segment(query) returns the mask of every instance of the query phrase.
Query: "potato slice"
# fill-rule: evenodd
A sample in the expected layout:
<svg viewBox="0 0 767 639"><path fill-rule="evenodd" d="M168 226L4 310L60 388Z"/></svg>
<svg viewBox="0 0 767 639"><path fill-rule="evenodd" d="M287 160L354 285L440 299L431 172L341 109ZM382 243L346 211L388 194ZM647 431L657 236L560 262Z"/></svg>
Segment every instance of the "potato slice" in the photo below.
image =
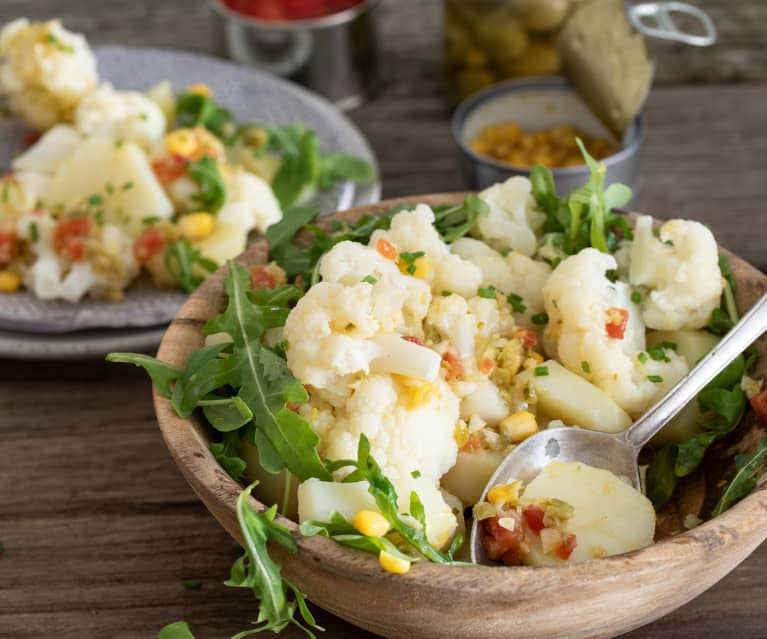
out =
<svg viewBox="0 0 767 639"><path fill-rule="evenodd" d="M598 431L609 433L621 432L630 426L632 421L628 414L606 393L578 375L572 372L557 362L549 359L540 366L548 368L548 376L531 376L529 382L537 397L539 409L550 417L560 419L567 424Z"/></svg>
<svg viewBox="0 0 767 639"><path fill-rule="evenodd" d="M650 501L626 482L610 472L577 462L552 461L525 489L522 498L523 505L527 500L556 498L573 506L573 515L567 526L567 531L577 536L577 544L567 563L580 563L596 558L629 552L652 544L655 530L655 511ZM542 552L540 542L532 537L531 550L525 561L532 565L552 565L566 562L556 557Z"/></svg>
<svg viewBox="0 0 767 639"><path fill-rule="evenodd" d="M92 196L98 196L102 199L98 206L103 210L105 219L124 228L134 237L141 233L143 219L150 217L166 219L172 215L173 207L154 174L147 156L136 144L127 141L120 143L108 138L96 137L86 140L75 149L68 159L59 165L45 198L45 204L52 208L73 206Z"/></svg>
<svg viewBox="0 0 767 639"><path fill-rule="evenodd" d="M36 143L14 159L12 163L14 171L32 171L45 174L53 174L61 163L76 150L83 140L75 128L69 125L56 125L45 133Z"/></svg>
<svg viewBox="0 0 767 639"><path fill-rule="evenodd" d="M445 490L459 498L465 506L475 505L479 500L485 486L503 458L500 452L482 450L474 452L458 451L456 464L442 477L441 484Z"/></svg>
<svg viewBox="0 0 767 639"><path fill-rule="evenodd" d="M243 252L247 244L248 231L239 225L218 220L212 233L205 238L193 241L193 246L199 250L206 257L221 265Z"/></svg>

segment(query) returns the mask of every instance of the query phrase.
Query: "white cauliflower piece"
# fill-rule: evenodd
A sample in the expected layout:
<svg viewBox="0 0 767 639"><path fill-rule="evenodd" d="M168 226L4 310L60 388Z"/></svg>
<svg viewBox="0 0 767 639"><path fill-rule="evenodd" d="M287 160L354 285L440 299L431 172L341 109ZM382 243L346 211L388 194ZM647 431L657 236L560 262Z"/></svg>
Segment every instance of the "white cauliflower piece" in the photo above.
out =
<svg viewBox="0 0 767 639"><path fill-rule="evenodd" d="M640 358L640 354L645 348L645 328L637 305L631 302L629 286L622 282L609 282L604 273L616 267L615 258L589 247L559 263L544 287L545 308L550 318L545 333L549 340L556 345L556 357L571 371L585 378L607 393L634 418L640 415L689 370L685 360L672 352L667 352L669 362L656 361L649 358ZM628 311L628 322L623 339L608 337L606 327L610 308ZM583 361L587 363L588 373L584 371Z"/></svg>
<svg viewBox="0 0 767 639"><path fill-rule="evenodd" d="M226 179L226 201L217 214L218 221L236 223L248 231L254 228L263 233L268 227L282 219L282 212L279 204L269 184L261 178L249 172L242 171L232 175Z"/></svg>
<svg viewBox="0 0 767 639"><path fill-rule="evenodd" d="M98 82L95 58L84 37L64 29L58 20L30 23L26 18L20 18L6 25L0 33L0 92L5 95L12 110L29 124L37 129L45 130L61 122L71 121L75 108L82 98L95 88Z"/></svg>
<svg viewBox="0 0 767 639"><path fill-rule="evenodd" d="M82 261L73 263L69 271L65 273L60 260L52 252L46 252L41 254L28 270L25 275L25 286L39 298L44 300L61 299L74 303L80 300L88 291L95 281L93 270L90 264Z"/></svg>
<svg viewBox="0 0 767 639"><path fill-rule="evenodd" d="M432 299L426 320L427 327L436 330L443 339L448 341L451 345L457 349L459 357L466 362L473 362L475 353L475 341L477 334L477 322L472 314L466 299L456 294L446 296L439 296Z"/></svg>
<svg viewBox="0 0 767 639"><path fill-rule="evenodd" d="M122 229L112 224L106 224L99 229L95 244L91 249L93 254L91 258L94 274L94 281L88 292L95 298L118 300L123 298L125 290L140 272L140 266L135 258L133 249L134 239Z"/></svg>
<svg viewBox="0 0 767 639"><path fill-rule="evenodd" d="M455 255L451 254L450 249L440 238L434 226L434 213L428 205L420 204L415 209L398 213L392 220L389 231L378 230L373 233L370 240L370 246L375 247L379 239L386 239L401 253L423 251L431 263L431 268L425 278L429 283L433 292L438 295L445 291L455 292L465 297L470 297L476 293L481 281L482 275L479 268Z"/></svg>
<svg viewBox="0 0 767 639"><path fill-rule="evenodd" d="M130 91L115 91L110 84L104 84L84 97L80 102L75 113L75 127L85 137L98 136L131 141L148 150L157 144L163 137L166 127L165 116L158 105L142 93Z"/></svg>
<svg viewBox="0 0 767 639"><path fill-rule="evenodd" d="M630 259L629 280L633 286L645 286L650 292L642 297L642 317L649 328L661 330L695 329L704 327L709 321L712 311L719 305L723 287L723 282L718 263L717 244L710 230L698 222L682 220L670 220L661 227L658 239L654 237L652 231L652 217L640 215L636 224Z"/></svg>
<svg viewBox="0 0 767 639"><path fill-rule="evenodd" d="M320 272L324 280L310 289L288 316L284 333L289 345L287 356L289 368L302 382L322 391L322 395L335 405L342 404L352 391L352 385L357 378L368 373L373 360L386 355L386 350L377 339L395 334L422 337L421 323L427 311L431 295L428 285L424 281L401 274L394 263L382 257L374 250L352 242L341 242L322 258ZM407 343L414 349L436 356L432 351L416 344ZM368 275L376 279L375 285L362 281Z"/></svg>
<svg viewBox="0 0 767 639"><path fill-rule="evenodd" d="M475 228L481 238L495 248L518 250L528 256L532 256L536 249L537 241L536 235L545 222L545 215L539 211L532 195L532 185L527 177L515 176L502 183L498 183L481 192L480 197L490 208L489 216L479 216Z"/></svg>

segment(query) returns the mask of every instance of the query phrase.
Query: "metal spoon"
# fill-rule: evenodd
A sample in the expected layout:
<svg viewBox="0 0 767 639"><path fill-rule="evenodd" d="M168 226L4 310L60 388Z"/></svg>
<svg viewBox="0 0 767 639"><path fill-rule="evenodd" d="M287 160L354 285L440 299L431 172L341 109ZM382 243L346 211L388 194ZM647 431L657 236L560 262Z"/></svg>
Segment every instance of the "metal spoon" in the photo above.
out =
<svg viewBox="0 0 767 639"><path fill-rule="evenodd" d="M565 427L542 431L527 439L508 454L488 482L482 494L482 500L493 486L520 479L527 485L550 461L578 461L594 467L605 469L621 477L627 478L634 487L641 490L638 457L640 449L704 388L708 383L746 348L767 331L767 294L765 294L724 338L681 380L656 404L627 430L619 434L609 434L573 427ZM487 558L478 533L478 522L474 520L471 531L471 558L474 563L495 564Z"/></svg>

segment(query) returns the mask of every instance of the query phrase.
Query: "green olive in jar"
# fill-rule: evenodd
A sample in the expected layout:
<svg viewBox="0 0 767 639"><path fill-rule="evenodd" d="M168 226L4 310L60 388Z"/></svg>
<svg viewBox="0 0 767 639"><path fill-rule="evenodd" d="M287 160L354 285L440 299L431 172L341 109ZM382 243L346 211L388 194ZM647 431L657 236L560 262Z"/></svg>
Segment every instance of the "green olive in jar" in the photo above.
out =
<svg viewBox="0 0 767 639"><path fill-rule="evenodd" d="M478 68L466 69L459 72L456 76L456 86L460 99L467 97L472 94L493 84L497 80L487 69Z"/></svg>
<svg viewBox="0 0 767 639"><path fill-rule="evenodd" d="M532 41L521 56L504 63L499 69L506 75L512 77L547 75L559 73L561 65L560 56L556 44L552 42Z"/></svg>
<svg viewBox="0 0 767 639"><path fill-rule="evenodd" d="M540 32L549 32L557 30L562 24L567 16L570 9L570 0L519 0L519 10L520 16L525 27L530 30Z"/></svg>
<svg viewBox="0 0 767 639"><path fill-rule="evenodd" d="M496 20L491 17L479 23L475 30L477 40L491 55L493 59L502 61L515 59L522 55L528 46L529 38L519 21L509 17L504 17Z"/></svg>
<svg viewBox="0 0 767 639"><path fill-rule="evenodd" d="M447 23L445 30L445 52L446 60L449 64L457 66L464 66L468 53L473 47L471 37L467 34L465 30L458 26Z"/></svg>

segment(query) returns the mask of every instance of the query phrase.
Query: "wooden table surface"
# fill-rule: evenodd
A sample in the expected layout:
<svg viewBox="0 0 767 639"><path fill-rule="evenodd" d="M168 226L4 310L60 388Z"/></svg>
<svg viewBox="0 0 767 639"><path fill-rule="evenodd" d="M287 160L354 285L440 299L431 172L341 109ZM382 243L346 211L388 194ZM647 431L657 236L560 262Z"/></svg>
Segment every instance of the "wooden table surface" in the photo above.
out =
<svg viewBox="0 0 767 639"><path fill-rule="evenodd" d="M189 621L200 639L220 639L244 629L257 613L249 593L222 586L236 552L230 539L201 505L172 463L162 443L151 406L149 382L139 370L99 362L23 362L0 359L0 541L6 549L0 561L0 639L133 639L154 637L162 625L181 619ZM647 104L648 126L641 191L636 208L665 217L675 215L703 220L711 226L721 243L765 270L767 233L767 135L764 116L767 105L767 84L683 84L656 87ZM379 154L385 196L461 189L439 71L439 4L431 0L392 0L386 4L384 27L389 83L381 97L351 114ZM172 46L215 53L203 0L132 1L104 0L4 0L0 8L0 22L25 14L37 17L62 16L71 28L84 31L93 42ZM763 545L745 563L712 589L678 611L627 636L636 639L767 637L763 616L767 592L767 546ZM318 610L327 637L366 637L363 632ZM186 590L183 579L201 580L201 590ZM761 16L755 2L746 3L754 10L745 17ZM282 636L299 637L300 633L287 630Z"/></svg>

